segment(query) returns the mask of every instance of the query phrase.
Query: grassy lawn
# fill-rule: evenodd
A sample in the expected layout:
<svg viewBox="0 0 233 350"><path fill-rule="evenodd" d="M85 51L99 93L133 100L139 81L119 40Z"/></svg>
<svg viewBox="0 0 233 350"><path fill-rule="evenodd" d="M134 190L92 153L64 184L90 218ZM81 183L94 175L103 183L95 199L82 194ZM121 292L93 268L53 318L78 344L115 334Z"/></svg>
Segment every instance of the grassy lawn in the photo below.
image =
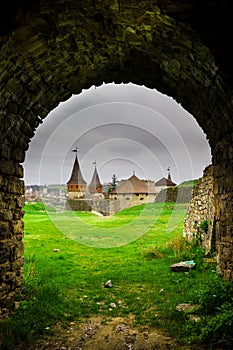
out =
<svg viewBox="0 0 233 350"><path fill-rule="evenodd" d="M184 343L195 342L205 342L209 335L208 328L201 338L201 333L207 312L216 315L216 307L222 307L228 294L227 301L232 302L229 286L219 279L215 272L215 266L202 260L204 252L199 248L189 245L182 240L183 220L187 205L168 203L156 203L127 209L111 217L99 217L91 213L83 212L72 212L58 213L44 209L42 204L33 205L29 203L25 208L25 246L24 287L19 298L20 306L11 318L0 322L0 333L5 335L0 349L15 349L20 342L27 343L52 328L57 322L61 322L64 328L70 322L78 319L82 320L96 314L101 315L105 321L118 316L134 315L135 324L161 328ZM189 319L186 314L176 311L176 306L181 303L195 303L210 304L209 310L200 310L202 318L198 325ZM197 264L197 268L187 273L175 273L170 271L170 265L181 260L194 260ZM225 298L221 305L216 306L215 297L208 296L208 292L213 285L220 290L218 298ZM104 283L111 278L113 288L104 288ZM223 332L227 342L232 340ZM110 307L110 303L116 303L116 308ZM220 339L215 342L223 342L221 333ZM219 292L215 290L215 295Z"/></svg>

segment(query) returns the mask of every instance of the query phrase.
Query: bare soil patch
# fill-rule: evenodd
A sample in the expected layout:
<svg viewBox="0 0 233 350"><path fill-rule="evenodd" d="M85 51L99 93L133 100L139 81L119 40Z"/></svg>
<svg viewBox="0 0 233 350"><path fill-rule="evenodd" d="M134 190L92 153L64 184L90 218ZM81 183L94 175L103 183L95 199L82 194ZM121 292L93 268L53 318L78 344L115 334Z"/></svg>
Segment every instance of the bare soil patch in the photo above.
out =
<svg viewBox="0 0 233 350"><path fill-rule="evenodd" d="M66 329L62 328L58 323L54 329L46 329L47 334L43 335L40 340L33 344L27 345L26 349L22 344L17 350L25 349L32 350L176 350L180 349L187 350L195 349L195 347L183 346L177 344L175 340L165 334L160 330L145 326L136 327L132 324L134 320L133 316L129 317L118 317L106 320L99 316L95 316L82 323L73 321L69 325ZM199 345L198 349L201 349Z"/></svg>

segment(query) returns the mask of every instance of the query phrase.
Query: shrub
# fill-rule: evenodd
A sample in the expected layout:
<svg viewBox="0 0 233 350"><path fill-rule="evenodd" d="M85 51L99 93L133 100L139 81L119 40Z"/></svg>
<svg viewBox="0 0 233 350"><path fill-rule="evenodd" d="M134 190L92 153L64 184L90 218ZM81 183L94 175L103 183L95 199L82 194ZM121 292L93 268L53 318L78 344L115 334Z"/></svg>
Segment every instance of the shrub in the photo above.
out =
<svg viewBox="0 0 233 350"><path fill-rule="evenodd" d="M165 249L164 247L163 251L166 256L167 254L179 259L186 259L190 260L190 255L192 255L194 254L190 251L193 249L193 245L184 239L175 237L172 241L168 242L165 245Z"/></svg>
<svg viewBox="0 0 233 350"><path fill-rule="evenodd" d="M203 343L209 343L210 338L213 344L223 344L227 346L233 345L233 336L232 332L233 322L233 308L231 303L226 302L221 305L218 309L218 311L213 317L209 318L205 318L201 325L199 340Z"/></svg>
<svg viewBox="0 0 233 350"><path fill-rule="evenodd" d="M225 302L229 303L233 306L233 287L232 283L224 281L222 278L214 274L212 278L204 283L201 287L196 294L196 303L200 304L200 309L203 314L212 315L216 314L219 310L219 309Z"/></svg>
<svg viewBox="0 0 233 350"><path fill-rule="evenodd" d="M198 313L201 317L201 320L197 322L188 322L183 329L183 338L182 340L194 343L208 344L208 346L223 345L225 349L231 349L233 344L233 335L232 331L233 323L233 287L232 283L224 281L218 275L213 275L213 277L203 283L194 295L194 303L198 303Z"/></svg>

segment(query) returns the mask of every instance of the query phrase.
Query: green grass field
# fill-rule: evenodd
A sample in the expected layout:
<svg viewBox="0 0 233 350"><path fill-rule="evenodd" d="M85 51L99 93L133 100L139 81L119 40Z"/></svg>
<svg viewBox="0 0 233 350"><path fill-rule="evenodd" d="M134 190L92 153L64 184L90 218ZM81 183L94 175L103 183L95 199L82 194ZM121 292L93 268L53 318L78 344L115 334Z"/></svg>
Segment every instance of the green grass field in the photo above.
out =
<svg viewBox="0 0 233 350"><path fill-rule="evenodd" d="M25 247L24 286L19 298L20 306L11 318L0 322L0 331L3 339L1 349L15 349L18 343L30 343L59 321L64 327L73 320L82 320L96 314L101 315L104 321L117 316L134 315L135 324L161 328L184 343L195 342L205 342L214 327L210 325L201 336L206 315L201 304L211 304L208 313L216 314L217 307L222 307L226 300L216 307L216 302L208 299L208 288L220 288L221 299L226 291L230 295L228 284L223 283L215 273L215 265L203 262L203 251L198 247L185 243L182 238L183 222L186 209L185 204L159 203L129 208L111 217L99 217L91 213L83 212L71 212L57 213L51 209L44 210L44 206L39 203L34 205L28 204L25 208ZM200 304L200 311L203 315L203 319L198 325L189 320L186 315L175 310L179 303L196 303ZM181 260L194 260L197 264L197 269L187 273L175 273L170 271L170 265ZM223 329L216 342L231 341ZM111 278L114 287L108 289L103 287L105 282ZM116 303L116 308L110 309L110 303ZM226 301L232 302L231 295Z"/></svg>

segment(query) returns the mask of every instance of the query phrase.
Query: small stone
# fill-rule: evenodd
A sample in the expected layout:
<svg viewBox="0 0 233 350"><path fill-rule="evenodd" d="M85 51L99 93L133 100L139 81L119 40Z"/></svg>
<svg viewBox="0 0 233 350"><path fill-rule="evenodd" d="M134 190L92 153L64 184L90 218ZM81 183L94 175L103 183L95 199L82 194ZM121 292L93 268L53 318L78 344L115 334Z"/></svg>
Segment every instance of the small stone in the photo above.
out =
<svg viewBox="0 0 233 350"><path fill-rule="evenodd" d="M104 284L104 288L112 288L112 284L111 280L109 280Z"/></svg>
<svg viewBox="0 0 233 350"><path fill-rule="evenodd" d="M20 305L20 302L15 302L14 304L14 308L15 310L19 309Z"/></svg>
<svg viewBox="0 0 233 350"><path fill-rule="evenodd" d="M57 252L61 251L57 248L53 249L53 252Z"/></svg>
<svg viewBox="0 0 233 350"><path fill-rule="evenodd" d="M118 324L116 327L116 331L119 332L126 332L128 328L126 324L124 323L122 324Z"/></svg>
<svg viewBox="0 0 233 350"><path fill-rule="evenodd" d="M116 303L111 303L110 306L112 308L116 308L116 306L117 308Z"/></svg>

